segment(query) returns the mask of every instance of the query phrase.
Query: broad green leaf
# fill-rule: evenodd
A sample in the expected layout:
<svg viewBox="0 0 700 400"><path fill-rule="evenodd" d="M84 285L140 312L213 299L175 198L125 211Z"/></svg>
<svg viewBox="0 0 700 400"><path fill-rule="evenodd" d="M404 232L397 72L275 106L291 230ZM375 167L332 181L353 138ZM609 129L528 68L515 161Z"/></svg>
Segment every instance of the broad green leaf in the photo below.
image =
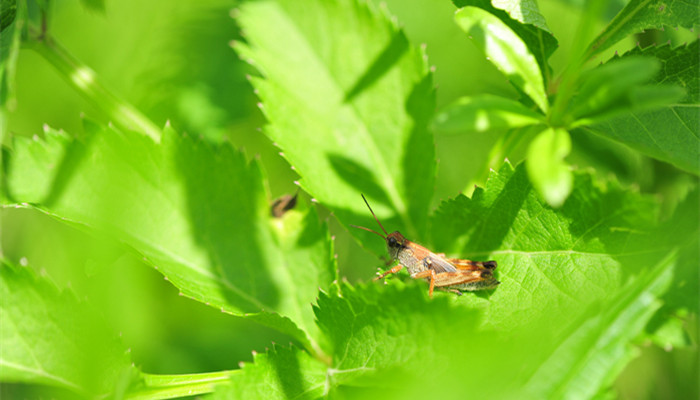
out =
<svg viewBox="0 0 700 400"><path fill-rule="evenodd" d="M96 128L84 142L69 139L65 133L48 130L44 141L16 137L6 168L8 197L16 202L32 203L49 214L85 226L103 230L131 246L143 256L185 295L234 315L243 315L290 335L308 347L316 331L310 304L315 298L318 287L326 287L335 277L330 238L325 224L320 224L314 208L306 212L290 211L280 219L272 219L261 172L256 162L248 163L242 154L227 145L215 146L165 130L161 145L136 134Z"/></svg>
<svg viewBox="0 0 700 400"><path fill-rule="evenodd" d="M528 179L524 164L514 169L506 163L498 172L492 172L485 188L476 190L471 199L461 195L441 205L432 221L434 249L452 256L481 260L493 259L498 262L497 277L502 283L489 298L485 322L489 326L504 328L534 322L544 309L551 321L565 315L572 316L571 309L582 309L596 300L609 297L630 274L642 267L653 265L679 243L666 240L669 232L657 232L655 228L658 211L653 200L622 189L613 182L607 183L605 189L593 182L591 174L575 172L572 191L566 202L556 211L542 202ZM484 304L481 298L468 298L474 304Z"/></svg>
<svg viewBox="0 0 700 400"><path fill-rule="evenodd" d="M655 57L661 64L660 71L651 79L654 84L679 86L685 90L685 95L676 102L656 110L640 110L592 125L589 129L594 132L627 145L647 155L670 163L682 169L700 175L700 113L699 109L700 99L700 59L696 56L700 50L700 42L696 41L691 44L673 49L669 46L652 47L644 50L636 49L626 54L618 60L614 59L609 64L621 63L626 57L634 57L640 55Z"/></svg>
<svg viewBox="0 0 700 400"><path fill-rule="evenodd" d="M548 128L533 139L528 148L526 165L529 177L535 189L541 194L548 204L554 207L558 207L562 205L569 195L572 189L573 179L571 168L563 159L571 152L571 139L568 132L562 129L554 129Z"/></svg>
<svg viewBox="0 0 700 400"><path fill-rule="evenodd" d="M299 182L301 187L329 209L344 223L370 226L375 224L359 194L364 193L382 221L414 236L424 231L434 184L435 162L433 138L427 127L434 109L432 78L423 52L409 44L403 32L385 15L374 10L369 4L348 0L308 0L301 2L268 0L243 4L237 19L244 31L247 44L235 44L236 51L260 70L263 78L253 78L252 82L262 102L262 109L270 124L263 131L281 148L284 156L302 178ZM363 231L355 230L358 236L367 237ZM374 248L381 253L379 242Z"/></svg>
<svg viewBox="0 0 700 400"><path fill-rule="evenodd" d="M629 347L661 304L660 299L671 283L680 243L673 240L667 226L657 226L656 203L611 182L604 186L593 182L590 173L576 173L573 194L561 209L553 210L540 201L527 180L524 165L514 169L508 164L491 176L486 188L477 190L472 200L462 196L443 204L433 222L436 250L455 249L455 255L497 260L500 286L489 293L456 295L438 292L429 300L426 283L410 280L405 284L394 278L387 287L374 282L353 287L343 284L320 296L315 311L320 325L331 343L333 361L328 380L332 394L349 398L424 398L430 389L438 398L459 398L467 392L476 398L589 398L605 390L633 354Z"/></svg>
<svg viewBox="0 0 700 400"><path fill-rule="evenodd" d="M497 17L477 7L465 7L457 11L455 18L458 25L473 39L475 43L499 69L508 78L511 83L530 97L545 114L548 110L549 105L545 90L542 74L534 57L522 39Z"/></svg>
<svg viewBox="0 0 700 400"><path fill-rule="evenodd" d="M692 28L700 24L700 14L696 3L691 1L675 0L668 1L658 0L631 0L618 14L592 43L590 50L594 55L614 45L629 35L653 28L676 27Z"/></svg>
<svg viewBox="0 0 700 400"><path fill-rule="evenodd" d="M472 97L462 97L446 107L443 111L436 116L434 123L435 129L449 133L484 132L522 127L541 123L544 117L524 106L520 103L503 97L491 95L483 95Z"/></svg>
<svg viewBox="0 0 700 400"><path fill-rule="evenodd" d="M557 41L547 27L543 17L539 12L536 3L528 0L519 1L501 0L490 1L486 0L453 0L454 4L459 8L470 6L478 7L497 17L522 39L535 58L543 75L545 84L549 82L550 70L548 59L558 46Z"/></svg>
<svg viewBox="0 0 700 400"><path fill-rule="evenodd" d="M573 321L562 341L553 346L550 356L541 364L526 385L526 391L536 398L590 398L610 384L621 369L634 355L628 345L642 330L653 314L661 305L659 298L669 287L672 277L674 255L662 260L653 268L646 271L631 282L619 288L615 296L603 305L589 308L581 319Z"/></svg>
<svg viewBox="0 0 700 400"><path fill-rule="evenodd" d="M29 268L12 266L3 261L0 265L0 341L0 381L38 384L64 388L86 397L102 397L112 392L119 377L131 367L127 350L119 340L116 333L111 331L100 315L87 304L79 302L73 293L66 291L61 292L45 278L35 277Z"/></svg>
<svg viewBox="0 0 700 400"><path fill-rule="evenodd" d="M319 324L328 337L333 349L333 362L327 378L333 395L351 398L423 398L427 395L441 398L445 394L448 398L464 391L448 393L456 386L463 390L462 384L469 379L487 376L488 371L481 369L464 374L462 368L473 360L469 352L474 350L474 355L482 354L478 349L487 340L487 336L474 331L480 317L476 311L450 305L448 296L436 293L435 299L428 299L426 286L411 281L407 287L393 280L388 287L375 282L354 286L344 283L319 296L318 304L315 310ZM444 377L453 378L457 371L466 376L445 386ZM355 389L364 387L371 391L356 393ZM477 386L475 393L482 392Z"/></svg>
<svg viewBox="0 0 700 400"><path fill-rule="evenodd" d="M318 399L327 393L327 365L313 358L309 354L294 347L289 347L276 345L264 354L254 354L254 363L245 363L240 370L233 373L230 384L226 386L222 386L208 399Z"/></svg>

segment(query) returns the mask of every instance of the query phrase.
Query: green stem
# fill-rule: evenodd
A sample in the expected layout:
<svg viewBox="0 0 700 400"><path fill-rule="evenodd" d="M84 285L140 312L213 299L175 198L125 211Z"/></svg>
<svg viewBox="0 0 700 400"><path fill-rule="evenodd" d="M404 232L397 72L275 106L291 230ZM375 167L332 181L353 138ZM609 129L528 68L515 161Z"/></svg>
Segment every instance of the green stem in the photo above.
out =
<svg viewBox="0 0 700 400"><path fill-rule="evenodd" d="M491 170L499 168L503 161L524 141L528 138L532 137L532 131L536 129L541 131L542 125L532 126L509 130L500 136L496 143L492 146L487 159L477 176L469 182L463 192L466 195L470 196L474 189L474 186L479 184L483 185L487 179Z"/></svg>
<svg viewBox="0 0 700 400"><path fill-rule="evenodd" d="M24 44L38 53L54 66L68 83L72 86L100 111L108 121L112 122L119 129L136 131L151 137L155 142L160 142L160 129L129 103L118 97L108 90L99 80L96 74L72 55L46 33L41 39L31 40Z"/></svg>
<svg viewBox="0 0 700 400"><path fill-rule="evenodd" d="M126 398L132 400L154 400L197 395L213 392L218 385L224 385L229 384L231 376L240 370L224 371L210 373L175 375L155 375L142 373L143 386L131 391L127 394Z"/></svg>

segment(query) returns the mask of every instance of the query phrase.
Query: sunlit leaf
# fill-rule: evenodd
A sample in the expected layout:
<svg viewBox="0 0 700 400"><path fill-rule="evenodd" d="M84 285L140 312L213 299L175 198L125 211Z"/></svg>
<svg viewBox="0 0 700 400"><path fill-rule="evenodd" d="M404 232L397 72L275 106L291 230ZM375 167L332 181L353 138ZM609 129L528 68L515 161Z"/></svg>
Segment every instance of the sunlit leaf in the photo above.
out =
<svg viewBox="0 0 700 400"><path fill-rule="evenodd" d="M490 95L483 95L471 97L463 97L450 104L437 115L434 122L435 129L447 133L483 132L515 128L538 124L543 121L543 116L529 109L518 102L502 97Z"/></svg>
<svg viewBox="0 0 700 400"><path fill-rule="evenodd" d="M224 399L317 399L327 393L328 387L326 380L327 366L297 348L276 345L264 354L254 354L253 363L245 363L240 370L233 374L229 385L220 387L210 398L218 400Z"/></svg>
<svg viewBox="0 0 700 400"><path fill-rule="evenodd" d="M61 292L46 279L35 277L30 268L13 266L3 261L0 265L0 346L0 381L32 383L64 388L86 397L104 396L112 392L121 374L127 371L131 364L127 349L120 341L116 332L112 332L100 315L87 304L79 302L74 294L69 291Z"/></svg>
<svg viewBox="0 0 700 400"><path fill-rule="evenodd" d="M498 68L501 72L505 74L511 83L529 96L545 114L549 107L544 85L543 77L536 61L526 45L521 38L499 19L491 14L479 8L473 7L465 7L457 11L455 18L460 28L466 32L474 42Z"/></svg>
<svg viewBox="0 0 700 400"><path fill-rule="evenodd" d="M497 17L522 39L536 59L540 69L543 73L545 84L550 80L548 59L558 47L557 40L549 30L543 17L539 11L536 3L530 0L496 0L492 1L486 0L452 0L458 9L467 6L479 7Z"/></svg>
<svg viewBox="0 0 700 400"><path fill-rule="evenodd" d="M240 10L238 20L245 32L246 44L238 43L234 49L258 69L263 77L252 79L269 124L263 131L282 149L284 156L302 178L299 182L302 188L327 207L345 224L369 225L374 223L360 196L365 195L383 221L415 236L424 231L434 184L435 162L433 138L427 127L434 109L432 80L423 52L410 44L402 31L383 13L373 9L369 4L346 0L312 0L301 7L291 1L263 1L246 3ZM366 232L355 230L357 236L366 237ZM379 253L383 246L374 247Z"/></svg>
<svg viewBox="0 0 700 400"><path fill-rule="evenodd" d="M69 139L65 133L47 130L47 140L30 140L16 136L7 167L8 197L19 203L32 203L51 215L104 231L127 243L140 253L185 295L235 315L243 315L295 337L307 346L316 329L309 305L315 298L317 289L328 285L335 275L330 238L325 225L320 223L313 208L306 212L292 211L280 219L271 218L262 176L257 163L248 163L242 154L228 145L214 146L164 130L162 145L132 133L123 133L110 129L97 128L84 142Z"/></svg>
<svg viewBox="0 0 700 400"><path fill-rule="evenodd" d="M529 177L534 187L544 198L548 204L554 207L560 207L570 194L573 182L571 168L563 159L571 152L571 139L568 132L562 129L546 129L533 139L528 148L526 165Z"/></svg>
<svg viewBox="0 0 700 400"><path fill-rule="evenodd" d="M594 54L602 51L612 46L629 35L653 28L676 27L692 28L700 24L700 14L695 3L681 0L664 1L660 0L631 0L606 27L591 45L591 49Z"/></svg>

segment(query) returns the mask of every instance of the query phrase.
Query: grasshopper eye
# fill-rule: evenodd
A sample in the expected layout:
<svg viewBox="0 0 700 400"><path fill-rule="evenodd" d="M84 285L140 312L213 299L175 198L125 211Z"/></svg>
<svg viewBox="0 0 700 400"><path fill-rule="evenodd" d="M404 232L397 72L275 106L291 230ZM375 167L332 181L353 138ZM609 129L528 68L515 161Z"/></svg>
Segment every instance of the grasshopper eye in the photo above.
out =
<svg viewBox="0 0 700 400"><path fill-rule="evenodd" d="M389 237L387 240L388 243L390 247L397 247L398 242L397 241L394 237Z"/></svg>

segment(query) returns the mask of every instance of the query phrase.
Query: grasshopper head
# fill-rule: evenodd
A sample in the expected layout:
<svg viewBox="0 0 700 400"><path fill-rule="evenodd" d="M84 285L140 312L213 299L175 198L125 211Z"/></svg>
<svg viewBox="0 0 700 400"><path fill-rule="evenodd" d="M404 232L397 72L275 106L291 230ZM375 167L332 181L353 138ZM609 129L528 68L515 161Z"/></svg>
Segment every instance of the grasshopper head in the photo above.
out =
<svg viewBox="0 0 700 400"><path fill-rule="evenodd" d="M397 258L400 251L406 248L407 240L400 232L396 231L386 236L387 248L392 258Z"/></svg>

